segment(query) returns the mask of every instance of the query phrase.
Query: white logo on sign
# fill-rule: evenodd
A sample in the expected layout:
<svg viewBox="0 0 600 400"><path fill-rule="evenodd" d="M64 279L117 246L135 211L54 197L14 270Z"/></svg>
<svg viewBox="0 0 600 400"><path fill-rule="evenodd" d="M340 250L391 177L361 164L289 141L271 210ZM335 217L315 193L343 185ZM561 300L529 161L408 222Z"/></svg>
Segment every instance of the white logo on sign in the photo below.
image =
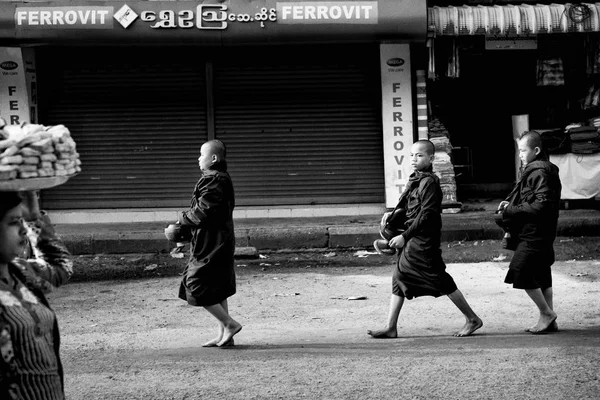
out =
<svg viewBox="0 0 600 400"><path fill-rule="evenodd" d="M138 14L133 11L128 5L125 5L119 9L114 15L114 19L118 21L125 29L132 23L133 23L138 16Z"/></svg>

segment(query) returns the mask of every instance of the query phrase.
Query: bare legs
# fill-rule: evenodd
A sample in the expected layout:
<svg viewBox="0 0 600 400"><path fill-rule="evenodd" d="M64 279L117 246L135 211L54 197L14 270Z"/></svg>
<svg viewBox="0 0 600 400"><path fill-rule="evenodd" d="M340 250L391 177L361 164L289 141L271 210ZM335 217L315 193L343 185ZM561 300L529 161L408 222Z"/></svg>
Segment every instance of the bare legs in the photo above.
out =
<svg viewBox="0 0 600 400"><path fill-rule="evenodd" d="M227 300L225 299L220 303L203 307L219 321L219 332L217 337L204 344L203 347L226 346L231 345L233 341L233 336L239 332L242 328L242 325L232 319L228 312Z"/></svg>
<svg viewBox="0 0 600 400"><path fill-rule="evenodd" d="M454 334L454 336L461 337L470 335L478 329L482 327L483 323L481 319L476 315L469 305L461 292L458 289L447 296L459 309L464 315L466 319L466 322L462 329ZM405 298L392 294L390 300L390 305L387 322L386 326L382 329L378 330L367 330L367 333L374 338L397 338L397 325L400 311L401 311Z"/></svg>
<svg viewBox="0 0 600 400"><path fill-rule="evenodd" d="M367 333L374 338L397 338L397 325L400 312L404 302L404 297L402 297L392 294L390 300L390 304L387 323L385 328L380 330L370 331L372 330L367 330Z"/></svg>
<svg viewBox="0 0 600 400"><path fill-rule="evenodd" d="M447 296L459 309L463 314L465 316L466 322L462 329L453 335L457 337L462 337L471 335L475 331L483 326L483 322L474 312L471 308L461 292L457 289L452 293Z"/></svg>
<svg viewBox="0 0 600 400"><path fill-rule="evenodd" d="M525 330L527 331L536 334L550 331L558 329L556 323L557 314L553 310L553 293L552 286L543 290L541 289L525 289L526 292L536 305L538 308L540 315L537 324Z"/></svg>

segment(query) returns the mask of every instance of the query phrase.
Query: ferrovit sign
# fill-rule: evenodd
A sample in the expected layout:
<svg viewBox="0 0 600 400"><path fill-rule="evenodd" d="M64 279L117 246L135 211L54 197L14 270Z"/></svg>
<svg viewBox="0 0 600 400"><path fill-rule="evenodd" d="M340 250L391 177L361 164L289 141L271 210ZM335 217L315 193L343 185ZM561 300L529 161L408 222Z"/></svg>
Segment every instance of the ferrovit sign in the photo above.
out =
<svg viewBox="0 0 600 400"><path fill-rule="evenodd" d="M113 7L89 6L75 6L71 7L16 7L15 16L16 28L37 29L63 29L67 28L74 29L111 29L113 26Z"/></svg>
<svg viewBox="0 0 600 400"><path fill-rule="evenodd" d="M285 24L378 24L378 2L374 1L325 1L323 2L289 2L283 3L277 2L277 7L278 23Z"/></svg>

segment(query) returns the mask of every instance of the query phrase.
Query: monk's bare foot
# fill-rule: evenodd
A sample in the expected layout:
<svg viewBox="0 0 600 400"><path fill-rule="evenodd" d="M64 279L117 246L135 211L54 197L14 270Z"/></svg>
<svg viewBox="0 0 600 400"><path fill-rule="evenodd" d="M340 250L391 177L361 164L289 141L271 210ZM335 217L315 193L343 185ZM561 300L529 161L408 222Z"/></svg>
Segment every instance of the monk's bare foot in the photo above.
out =
<svg viewBox="0 0 600 400"><path fill-rule="evenodd" d="M527 329L528 332L535 334L548 333L548 329L555 321L557 317L556 313L552 312L551 314L541 314L537 324L532 327Z"/></svg>
<svg viewBox="0 0 600 400"><path fill-rule="evenodd" d="M223 348L234 347L235 345L234 338L231 338L229 341L218 347Z"/></svg>
<svg viewBox="0 0 600 400"><path fill-rule="evenodd" d="M559 329L556 320L547 328L547 330L546 331L551 333L555 332L558 332Z"/></svg>
<svg viewBox="0 0 600 400"><path fill-rule="evenodd" d="M216 347L219 342L221 341L222 337L222 335L219 336L203 344L202 347Z"/></svg>
<svg viewBox="0 0 600 400"><path fill-rule="evenodd" d="M476 319L467 321L461 330L455 333L453 336L458 337L463 337L472 335L474 332L483 326L483 324L482 319L478 318Z"/></svg>
<svg viewBox="0 0 600 400"><path fill-rule="evenodd" d="M242 325L234 321L230 326L225 326L223 333L223 336L217 345L218 346L220 347L227 343L235 335L242 329Z"/></svg>
<svg viewBox="0 0 600 400"><path fill-rule="evenodd" d="M367 330L367 333L374 338L379 339L397 338L398 337L396 329L388 328L385 329L372 331L373 330Z"/></svg>

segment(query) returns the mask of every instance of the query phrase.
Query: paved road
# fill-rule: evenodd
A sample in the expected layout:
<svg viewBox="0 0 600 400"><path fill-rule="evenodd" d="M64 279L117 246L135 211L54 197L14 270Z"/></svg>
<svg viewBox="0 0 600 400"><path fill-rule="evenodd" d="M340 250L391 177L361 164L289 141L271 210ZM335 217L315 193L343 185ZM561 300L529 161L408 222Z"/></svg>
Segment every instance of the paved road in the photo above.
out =
<svg viewBox="0 0 600 400"><path fill-rule="evenodd" d="M447 298L421 298L407 302L401 316L399 339L377 340L367 337L366 329L379 327L386 318L391 266L372 263L368 257L350 267L313 267L307 258L305 267L277 268L278 260L273 256L270 267L238 264L238 292L230 301L232 315L245 325L232 349L207 349L199 346L214 334L214 321L203 310L194 308L175 298L179 283L178 277L71 283L57 290L50 298L59 318L62 334L62 351L66 374L66 389L69 400L118 399L506 399L600 399L600 261L559 262L555 267L555 291L560 333L535 336L522 331L535 322L536 313L525 294L502 283L507 263L449 264L448 269L472 306L484 320L484 327L470 338L455 338L450 335L461 327L464 319ZM366 300L346 300L351 296L365 296Z"/></svg>

